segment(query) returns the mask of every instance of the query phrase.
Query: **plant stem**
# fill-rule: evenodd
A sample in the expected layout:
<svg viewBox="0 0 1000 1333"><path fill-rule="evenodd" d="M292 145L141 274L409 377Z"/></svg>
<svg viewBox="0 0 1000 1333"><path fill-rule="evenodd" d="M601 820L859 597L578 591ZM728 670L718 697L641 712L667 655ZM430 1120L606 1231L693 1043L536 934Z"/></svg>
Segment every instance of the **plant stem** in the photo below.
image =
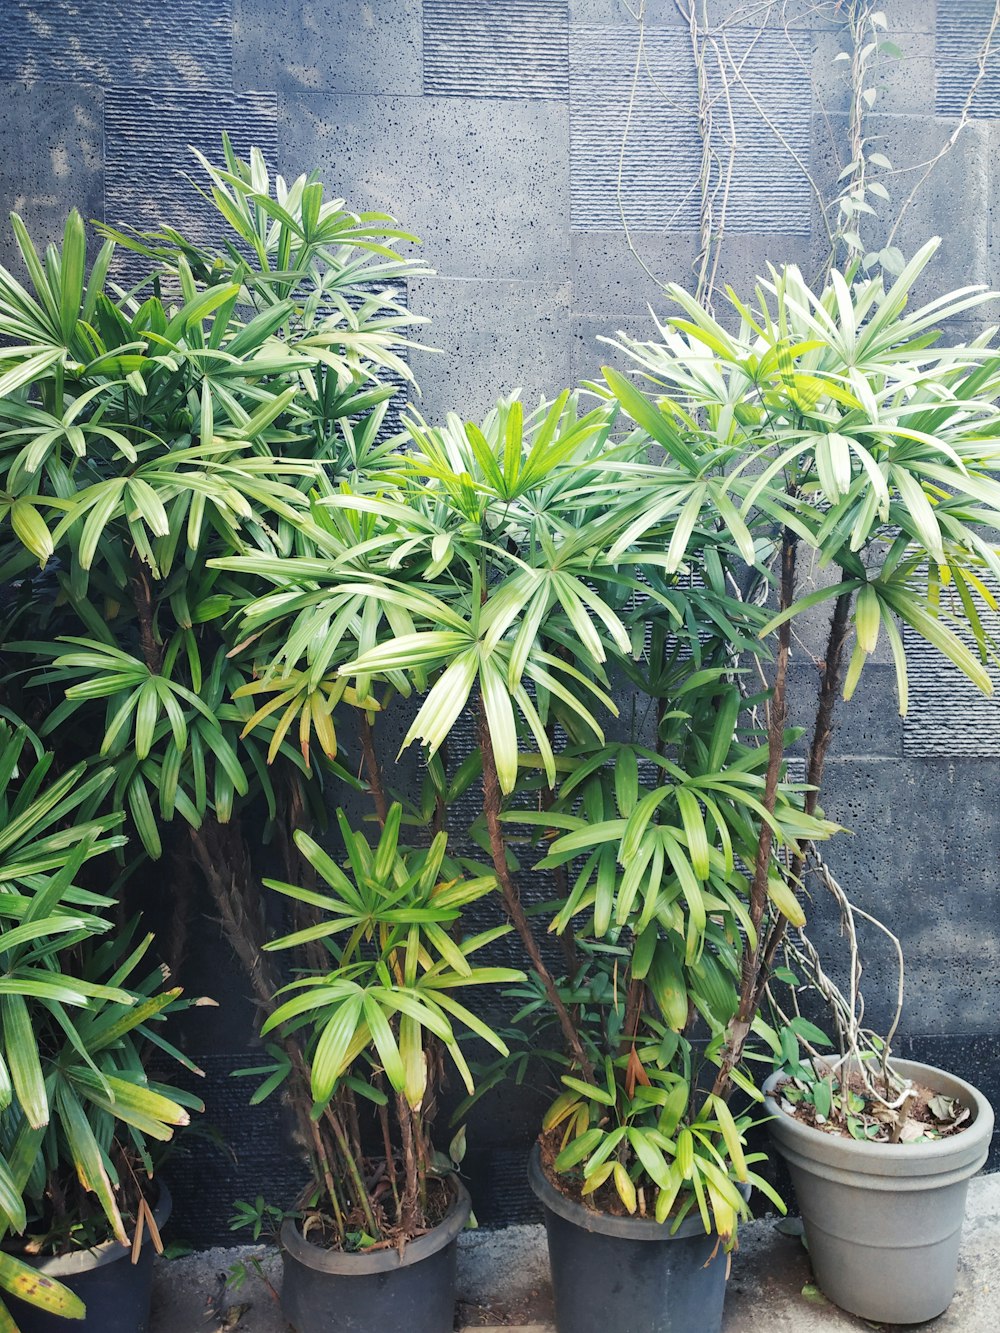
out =
<svg viewBox="0 0 1000 1333"><path fill-rule="evenodd" d="M358 1163L352 1151L344 1127L330 1105L324 1108L323 1115L333 1132L342 1159L354 1186L358 1204L364 1215L371 1235L381 1240L381 1232L375 1220L368 1194Z"/></svg>
<svg viewBox="0 0 1000 1333"><path fill-rule="evenodd" d="M578 1031L543 958L533 931L524 911L517 886L507 865L506 848L500 818L502 806L499 781L484 703L480 694L479 721L479 736L483 762L483 805L494 868L507 911L521 939L534 971L543 985L573 1057L588 1081L593 1081L593 1069L582 1044Z"/></svg>
<svg viewBox="0 0 1000 1333"><path fill-rule="evenodd" d="M358 723L364 766L369 788L375 807L379 826L384 827L388 812L387 804L374 742L373 729L366 712L362 709L358 711Z"/></svg>
<svg viewBox="0 0 1000 1333"><path fill-rule="evenodd" d="M837 597L831 618L825 656L822 666L814 729L807 762L806 779L811 788L806 794L804 805L807 814L813 815L817 807L828 752L833 733L833 720L836 703L840 691L845 647L849 631L852 594L846 591ZM763 954L757 982L756 1004L762 999L775 956L787 929L787 918L780 915L773 926ZM800 852L793 860L788 879L793 889L801 878L806 854ZM847 583L849 576L845 570L841 581Z"/></svg>
<svg viewBox="0 0 1000 1333"><path fill-rule="evenodd" d="M729 1028L721 1054L720 1065L713 1087L713 1095L727 1097L731 1090L731 1072L738 1063L756 1011L755 1002L763 944L760 931L768 900L768 872L770 867L773 835L770 823L761 820L749 908L753 937L747 939L743 960L739 1006ZM784 740L787 710L787 675L791 638L791 619L787 617L780 625L774 679L768 710L768 757L763 804L769 815L773 814L784 753ZM780 610L785 611L793 604L795 591L796 535L786 527L782 534L781 557Z"/></svg>
<svg viewBox="0 0 1000 1333"><path fill-rule="evenodd" d="M159 675L162 669L163 655L161 645L157 642L155 634L151 592L147 572L140 559L136 556L133 563L135 571L131 580L134 604L138 619L140 643L145 664L152 675Z"/></svg>
<svg viewBox="0 0 1000 1333"><path fill-rule="evenodd" d="M404 1187L400 1211L400 1224L404 1235L410 1235L416 1228L418 1221L418 1201L419 1191L417 1155L415 1146L413 1121L411 1109L403 1093L397 1093L397 1118L400 1127L404 1175Z"/></svg>

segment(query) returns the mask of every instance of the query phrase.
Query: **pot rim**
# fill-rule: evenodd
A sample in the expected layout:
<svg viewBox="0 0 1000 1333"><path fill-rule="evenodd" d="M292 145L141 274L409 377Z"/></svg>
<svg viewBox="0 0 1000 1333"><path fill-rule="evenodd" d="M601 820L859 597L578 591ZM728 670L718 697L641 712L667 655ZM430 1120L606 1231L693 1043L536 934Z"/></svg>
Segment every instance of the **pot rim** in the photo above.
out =
<svg viewBox="0 0 1000 1333"><path fill-rule="evenodd" d="M764 1083L765 1104L772 1117L769 1127L775 1136L793 1140L802 1152L825 1148L824 1158L849 1157L857 1164L862 1161L873 1167L892 1164L917 1168L952 1157L976 1157L981 1151L985 1156L994 1128L994 1110L983 1093L973 1085L948 1071L917 1061L893 1059L891 1064L906 1077L918 1079L935 1088L941 1082L947 1095L958 1095L971 1107L972 1115L967 1127L948 1138L921 1143L888 1143L854 1139L826 1133L784 1112L773 1093L778 1082L787 1076L776 1070Z"/></svg>
<svg viewBox="0 0 1000 1333"><path fill-rule="evenodd" d="M19 1256L45 1276L61 1279L89 1272L129 1257L131 1253L131 1246L121 1244L114 1237L90 1249L57 1256ZM152 1214L159 1230L168 1222L172 1209L172 1198L165 1182L157 1180L158 1198ZM150 1243L150 1233L146 1227L142 1242L142 1250Z"/></svg>
<svg viewBox="0 0 1000 1333"><path fill-rule="evenodd" d="M452 1204L444 1219L430 1231L406 1244L401 1255L398 1249L385 1249L367 1253L344 1253L315 1245L304 1237L293 1219L285 1219L280 1232L281 1246L285 1254L309 1269L334 1275L366 1276L412 1266L434 1255L452 1242L466 1225L471 1211L471 1198L462 1181L453 1174L448 1178L454 1192Z"/></svg>
<svg viewBox="0 0 1000 1333"><path fill-rule="evenodd" d="M590 1209L564 1195L552 1185L541 1166L539 1143L533 1145L529 1158L528 1169L529 1183L535 1195L546 1209L585 1231L636 1241L667 1242L699 1237L709 1239L713 1233L705 1233L699 1212L687 1216L675 1232L671 1232L669 1220L661 1223L652 1218L620 1217ZM743 1191L749 1196L749 1186L737 1186Z"/></svg>

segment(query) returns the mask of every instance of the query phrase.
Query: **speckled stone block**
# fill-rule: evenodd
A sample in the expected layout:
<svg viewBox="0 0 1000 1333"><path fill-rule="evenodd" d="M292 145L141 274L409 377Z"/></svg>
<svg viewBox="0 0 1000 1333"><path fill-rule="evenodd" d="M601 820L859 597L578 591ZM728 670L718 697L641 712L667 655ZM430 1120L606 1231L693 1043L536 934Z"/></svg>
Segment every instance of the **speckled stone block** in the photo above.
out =
<svg viewBox="0 0 1000 1333"><path fill-rule="evenodd" d="M668 234L644 233L628 238L622 230L573 232L571 239L574 314L597 315L643 315L645 322L644 337L655 337L655 329L649 307L660 317L680 312L663 291L666 284L674 282L691 291L697 282L698 239L694 233ZM723 238L716 277L715 315L724 324L738 322L723 289L730 284L743 299L752 294L757 278L768 273L768 264L799 263L807 273L810 269L812 250L811 237L785 234L759 236L737 232Z"/></svg>
<svg viewBox="0 0 1000 1333"><path fill-rule="evenodd" d="M424 240L420 257L444 276L562 281L568 276L568 121L566 105L551 101L463 99L447 97L396 98L303 94L281 98L279 139L286 172L313 168L357 209L372 208L394 212L404 226Z"/></svg>
<svg viewBox="0 0 1000 1333"><path fill-rule="evenodd" d="M929 1033L968 1032L995 1033L1000 1005L1000 921L996 907L1000 886L1000 834L996 817L1000 760L856 758L830 761L824 778L822 804L826 815L850 831L837 836L823 851L835 875L857 905L885 922L901 938L905 957L906 988L905 1029ZM862 987L869 1003L865 1020L878 1031L891 1019L897 968L893 946L873 927L864 927L862 942L866 969ZM808 913L810 934L834 975L843 975L847 953L832 900L817 886Z"/></svg>
<svg viewBox="0 0 1000 1333"><path fill-rule="evenodd" d="M331 0L233 0L233 74L235 90L326 90L337 92L393 93L418 94L421 90L421 0L372 0L348 5Z"/></svg>
<svg viewBox="0 0 1000 1333"><path fill-rule="evenodd" d="M935 40L938 71L936 109L940 115L961 115L978 72L978 58L983 43L987 36L994 11L993 0L948 0L939 5ZM995 34L983 78L975 92L970 108L971 114L980 117L994 117L1000 114L1000 45Z"/></svg>
<svg viewBox="0 0 1000 1333"><path fill-rule="evenodd" d="M628 26L580 25L571 28L570 57L571 201L572 228L579 230L698 231L702 149L697 126L696 72L688 33L674 26L647 27L640 47L638 32ZM812 99L807 39L791 31L735 29L716 48L733 92L716 103L711 141L722 160L716 180L724 197L727 232L810 234L812 193L807 174Z"/></svg>
<svg viewBox="0 0 1000 1333"><path fill-rule="evenodd" d="M990 282L988 239L989 206L993 191L989 170L989 129L980 121L965 126L952 149L943 156L920 187L893 240L908 256L933 235L943 238L940 249L914 291L915 299L926 300L965 285ZM957 127L957 119L915 115L879 114L871 117L868 126L869 141L890 160L897 172L886 180L892 201L879 208L879 217L866 217L862 232L872 249L884 244L900 205L912 190L921 167L937 155ZM846 163L847 124L844 116L817 117L815 125L814 171L818 187L828 193ZM979 327L996 318L996 314L983 310Z"/></svg>
<svg viewBox="0 0 1000 1333"><path fill-rule="evenodd" d="M894 667L868 663L855 695L849 700L838 699L835 707L831 753L839 757L903 756L903 720L898 711ZM804 734L794 747L794 753L805 755L811 741L815 718L819 680L819 667L799 659L788 672L788 726L803 729Z"/></svg>
<svg viewBox="0 0 1000 1333"><path fill-rule="evenodd" d="M67 212L76 206L86 220L104 218L103 95L97 88L59 85L0 83L0 142L17 149L0 152L0 263L22 275L21 262L8 221L9 211L20 213L39 248L61 237Z"/></svg>
<svg viewBox="0 0 1000 1333"><path fill-rule="evenodd" d="M566 0L423 0L423 91L433 94L507 98L518 97L565 99L568 92L568 14Z"/></svg>
<svg viewBox="0 0 1000 1333"><path fill-rule="evenodd" d="M782 0L778 3L760 3L756 0L706 0L709 30L716 33L737 27L767 26L776 28L804 30L842 26L842 22L832 5L817 4L815 0ZM573 22L586 23L620 23L636 27L639 7L638 0L568 0ZM643 17L647 25L671 24L688 28L688 21L676 0L644 0ZM896 6L911 4L915 7L933 4L933 0L895 0ZM700 23L703 0L684 0L685 8L692 3ZM893 0L887 0L883 8L888 9Z"/></svg>
<svg viewBox="0 0 1000 1333"><path fill-rule="evenodd" d="M220 238L225 228L220 216L193 188L184 173L203 183L204 173L189 148L196 147L213 162L222 161L221 134L227 130L239 155L247 156L252 145L259 147L272 168L276 157L276 101L272 94L250 94L239 96L191 92L176 96L146 90L113 89L106 96L106 202L108 223L150 230L169 223L200 241ZM143 260L120 251L115 260L120 278L142 272Z"/></svg>
<svg viewBox="0 0 1000 1333"><path fill-rule="evenodd" d="M5 0L1 7L4 39L0 43L0 79L46 80L121 86L192 87L230 87L232 70L231 0L63 0Z"/></svg>
<svg viewBox="0 0 1000 1333"><path fill-rule="evenodd" d="M410 283L410 302L415 312L431 319L424 340L442 350L444 355L412 352L411 364L424 395L414 405L432 422L442 419L445 411L456 411L465 419L478 419L492 407L498 398L519 387L526 407L536 407L540 397L552 398L569 383L569 285L564 283L504 283L420 277Z"/></svg>
<svg viewBox="0 0 1000 1333"><path fill-rule="evenodd" d="M884 54L879 59L876 76L872 80L876 94L876 109L894 114L913 113L934 115L936 107L936 87L938 72L933 31L907 31L905 18L902 32L893 27L890 37L899 50L899 56ZM851 49L849 39L841 28L816 33L813 66L817 105L830 114L848 114L850 106L850 61L836 59L837 54Z"/></svg>

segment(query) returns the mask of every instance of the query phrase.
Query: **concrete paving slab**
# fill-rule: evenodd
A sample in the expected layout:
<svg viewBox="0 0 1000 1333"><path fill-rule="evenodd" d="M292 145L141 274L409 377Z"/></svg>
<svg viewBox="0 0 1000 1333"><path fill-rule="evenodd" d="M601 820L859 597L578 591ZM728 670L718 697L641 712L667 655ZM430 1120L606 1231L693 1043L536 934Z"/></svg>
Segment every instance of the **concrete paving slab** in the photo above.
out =
<svg viewBox="0 0 1000 1333"><path fill-rule="evenodd" d="M213 1250L157 1265L152 1333L289 1333L277 1303L276 1289L280 1284L280 1262L274 1251L260 1246ZM849 1315L830 1304L814 1289L807 1253L797 1238L777 1231L774 1219L764 1218L742 1229L739 1251L734 1255L722 1333L852 1333L882 1327ZM459 1286L464 1333L553 1333L544 1232L542 1226L521 1226L493 1232L467 1233L460 1239ZM973 1180L970 1190L955 1299L946 1314L919 1327L927 1333L984 1333L997 1328L997 1300L1000 1293L1000 1173ZM226 1287L226 1277L236 1263L248 1266L255 1257L260 1259L262 1276L253 1275L237 1290ZM535 1322L511 1323L513 1317Z"/></svg>

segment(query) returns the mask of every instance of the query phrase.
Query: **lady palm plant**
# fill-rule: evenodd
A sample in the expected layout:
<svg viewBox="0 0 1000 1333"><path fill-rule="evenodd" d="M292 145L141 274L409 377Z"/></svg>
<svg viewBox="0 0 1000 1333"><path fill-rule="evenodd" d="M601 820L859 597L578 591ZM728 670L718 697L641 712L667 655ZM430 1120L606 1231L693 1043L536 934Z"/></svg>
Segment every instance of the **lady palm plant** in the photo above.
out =
<svg viewBox="0 0 1000 1333"><path fill-rule="evenodd" d="M135 237L103 227L106 241L88 272L84 225L76 213L67 220L62 245L39 255L19 217L12 221L28 282L0 270L0 548L0 570L10 589L3 633L6 692L38 725L65 765L84 758L101 777L105 809L123 810L146 855L171 857L173 914L167 953L179 963L191 909L188 867L193 856L265 1015L278 984L263 953L266 911L251 858L261 841L273 841L287 880L314 875L290 838L293 828L324 820L323 775L357 783L338 763L332 706L358 702L348 681L316 687L300 680L288 699L265 700L229 610L259 587L210 566L210 559L249 549L274 557L311 552L311 491L374 465L385 450L379 438L390 400L410 374L403 357L406 327L416 322L400 301L400 283L417 268L392 247L408 238L385 214L352 214L314 178L273 179L256 149L243 162L225 139L222 168L199 158L224 238L216 248L196 245L174 230ZM301 1052L289 1037L283 1048L298 1072L293 1100L307 1142L315 1129ZM125 246L150 275L129 292L110 280L115 247ZM246 838L246 812L263 825L263 838ZM311 909L298 902L295 919L306 925ZM99 1140L106 1160L111 1145L105 1128Z"/></svg>
<svg viewBox="0 0 1000 1333"><path fill-rule="evenodd" d="M3 1051L0 1055L0 1235L9 1239L0 1256L0 1289L65 1317L83 1317L82 1302L58 1284L41 1276L14 1253L13 1233L30 1233L33 1247L89 1245L112 1234L127 1244L126 1217L141 1238L144 1219L151 1216L139 1176L153 1174L146 1138L169 1139L173 1126L187 1122L186 1106L201 1107L195 1098L149 1082L135 1041L146 1037L172 1053L173 1049L148 1026L177 1001L178 991L161 991L159 969L137 987L128 981L149 943L148 939L126 959L124 941L106 939L114 900L76 882L85 865L121 846L120 816L97 813L113 777L77 766L55 777L52 754L44 754L25 728L5 725L0 746L0 882L0 954L4 963L0 984ZM3 1328L17 1328L11 1314L0 1304Z"/></svg>
<svg viewBox="0 0 1000 1333"><path fill-rule="evenodd" d="M857 634L844 685L850 694L881 629L893 648L905 708L905 654L897 616L985 688L989 642L979 608L992 605L997 559L978 526L996 520L997 359L983 339L965 348L934 350L934 326L985 299L971 289L907 313L908 291L935 248L928 245L889 290L835 274L818 295L790 267L760 285L753 310L733 297L740 331L730 334L676 288L682 312L651 344L622 343L654 382L649 394L609 368L598 406L582 413L573 395L526 415L516 400L502 402L480 427L451 416L440 429L412 420L405 452L317 501L312 522L325 533L307 560L249 556L219 562L224 571L256 574L275 588L241 609L262 688L291 697L300 684L350 680L367 715L366 773L382 820L386 809L373 723L398 694L421 697L402 745L423 744L432 801L418 812L445 828L457 796L481 776L483 809L471 833L489 851L506 908L524 943L538 990L526 1008L556 1013L567 1050L563 1090L546 1119L550 1170L605 1204L678 1219L693 1208L727 1240L745 1206L737 1184L751 1175L742 1140L748 1121L728 1110L732 1088L760 1100L744 1051L751 1033L766 1044L777 1039L757 1010L785 927L805 921L799 888L816 843L834 830L820 814L818 794L852 621ZM804 784L787 779L787 680L791 618L830 598L834 606ZM536 936L518 890L516 849L530 829L541 830L557 899L548 921L566 944L564 977ZM834 586L798 597L795 557L806 546L841 573ZM611 696L628 683L628 739L608 739L618 711ZM776 640L770 681L755 695L738 660L759 674ZM453 751L470 713L478 746L466 761ZM777 615L760 606L769 581L777 584Z"/></svg>
<svg viewBox="0 0 1000 1333"><path fill-rule="evenodd" d="M646 395L612 371L604 372L614 398L661 443L684 496L682 513L696 526L720 515L707 485L721 487L738 513L725 519L737 540L747 527L770 544L763 563L775 565L776 612L760 630L761 641L776 641L768 709L764 807L775 813L788 734L787 686L793 621L821 604L832 602L806 764L805 813L816 813L838 695L850 698L883 635L895 661L900 713L908 708L906 633L934 648L985 692L993 690L988 665L998 659L986 612L995 612L1000 559L988 534L1000 517L1000 489L994 476L998 461L1000 361L988 331L968 345L940 347L939 324L975 309L992 294L969 287L909 310L910 291L938 246L928 241L887 291L881 281L833 272L823 291L813 292L794 266L772 271L749 305L730 293L738 327L731 333L676 287L669 291L684 313L660 326L656 341L620 343L652 383ZM729 1022L714 1092L724 1095L756 1017L792 911L772 912L773 820L761 822L749 902L752 929L742 958L739 1003ZM780 861L781 894L795 897L815 854L810 840ZM828 585L802 594L798 584L802 552L812 552L833 576ZM652 472L645 477L651 519L658 522L662 481ZM773 1032L764 1032L780 1059L782 1049Z"/></svg>
<svg viewBox="0 0 1000 1333"><path fill-rule="evenodd" d="M310 558L237 557L218 562L222 569L268 580L274 590L249 602L240 615L262 685L278 692L305 676L313 686L348 678L369 715L366 773L380 821L388 821L376 721L399 695L420 697L402 745L423 744L430 800L409 816L442 831L455 821L458 798L481 779L481 810L469 833L488 852L508 916L520 934L545 1011L558 1020L569 1066L546 1126L563 1141L553 1154L556 1172L583 1170L595 1190L610 1181L623 1207L677 1217L695 1206L728 1239L745 1204L734 1182L748 1177L741 1122L703 1086L694 1028L702 1023L712 1034L703 1059L718 1066L735 1001L742 938L753 934L744 861L755 851L762 822L773 829L775 846L795 854L803 840L825 836L830 827L802 809L802 789L783 781L778 799L765 806L767 756L752 728L742 736L733 655L753 645L767 615L741 595L739 547L721 517L679 523L684 477L650 463L650 436L606 402L585 412L569 393L527 414L517 399L502 401L480 426L451 416L440 429L412 420L406 449L368 476L318 499L312 521L325 535ZM517 850L535 828L550 843L540 868L553 873L557 900L548 917L567 948L556 965L520 895ZM633 683L627 740L608 738L618 713L611 690ZM768 880L776 911L801 912L781 878L775 853ZM645 482L655 471L672 500L649 522ZM583 994L575 961L584 953L605 984ZM736 510L719 479L708 475L702 489L727 514ZM752 525L738 524L737 539L757 561ZM476 737L470 753L460 753L462 730Z"/></svg>
<svg viewBox="0 0 1000 1333"><path fill-rule="evenodd" d="M318 890L268 879L269 887L314 910L317 922L267 944L269 950L293 950L302 963L262 1030L278 1032L298 1045L272 1048L274 1066L246 1072L268 1074L256 1097L262 1099L295 1075L294 1054L300 1048L312 1098L316 1177L307 1187L303 1201L307 1232L318 1219L338 1248L355 1249L403 1241L436 1224L449 1206L447 1193L433 1185L454 1168L452 1160L434 1151L431 1133L443 1072L442 1053L447 1054L471 1094L474 1081L457 1035L471 1033L506 1055L508 1047L457 996L467 989L522 980L518 969L484 965L474 956L511 929L503 924L467 937L461 931L463 910L497 889L493 875L468 876L461 863L447 855L447 835L440 831L423 850L399 845L403 806L393 803L374 847L337 812L347 862L345 870L304 832L295 840L322 887ZM377 1152L365 1151L358 1113L358 1098L377 1107L381 1136ZM461 1160L461 1151L452 1146L452 1159Z"/></svg>
<svg viewBox="0 0 1000 1333"><path fill-rule="evenodd" d="M308 547L309 492L322 476L346 476L380 450L376 440L390 397L409 372L402 358L404 326L415 322L398 300L398 283L414 268L391 247L404 236L385 215L351 213L311 178L273 179L256 149L242 162L225 140L222 168L200 159L225 240L216 248L198 247L174 230L136 238L111 231L88 273L84 223L72 213L61 245L40 255L16 215L13 227L30 284L0 271L0 437L2 577L19 581L6 633L7 689L68 760L95 755L112 778L108 804L125 811L148 855L173 855L177 904L170 951L179 958L186 920L185 869L192 853L263 1004L273 988L261 972L262 913L240 820L249 802L265 806L265 837L273 834L295 868L289 829L306 818L322 818L322 773L338 770L330 691L311 688L294 699L313 726L290 734L291 714L271 710L245 735L257 688L230 628L229 608L248 594L236 578L209 567L209 559L246 548L287 555ZM128 246L150 269L150 277L126 293L109 280L115 244ZM335 698L355 701L345 684Z"/></svg>

